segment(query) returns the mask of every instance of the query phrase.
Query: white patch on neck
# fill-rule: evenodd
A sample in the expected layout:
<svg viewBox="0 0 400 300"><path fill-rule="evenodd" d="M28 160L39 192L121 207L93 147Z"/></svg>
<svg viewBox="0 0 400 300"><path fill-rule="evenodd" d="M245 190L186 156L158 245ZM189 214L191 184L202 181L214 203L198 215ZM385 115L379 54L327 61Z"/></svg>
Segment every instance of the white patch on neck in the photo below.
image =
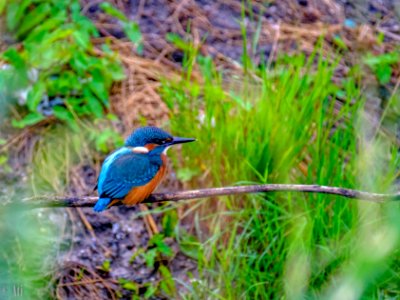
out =
<svg viewBox="0 0 400 300"><path fill-rule="evenodd" d="M145 147L141 147L142 146L138 147L135 147L131 150L135 153L140 153L144 154L149 152L149 150Z"/></svg>
<svg viewBox="0 0 400 300"><path fill-rule="evenodd" d="M170 147L169 145L168 147L166 147L162 153L162 154L166 155L168 150Z"/></svg>

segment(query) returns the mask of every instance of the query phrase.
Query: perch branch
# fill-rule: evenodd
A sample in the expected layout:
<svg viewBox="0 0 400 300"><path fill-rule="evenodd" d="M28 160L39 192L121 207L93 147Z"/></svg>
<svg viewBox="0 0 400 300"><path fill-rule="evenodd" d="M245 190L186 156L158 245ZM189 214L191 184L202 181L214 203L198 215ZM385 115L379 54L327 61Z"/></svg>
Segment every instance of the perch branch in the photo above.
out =
<svg viewBox="0 0 400 300"><path fill-rule="evenodd" d="M195 199L205 198L221 196L250 193L273 192L295 192L316 193L336 195L348 198L377 202L381 202L393 200L400 200L400 192L392 194L385 194L373 193L362 191L344 188L315 185L276 184L265 184L263 185L252 185L202 189L176 192L156 193L151 195L142 203L153 203L169 201L175 201ZM93 207L98 198L94 196L72 197L48 196L40 196L21 200L24 205L31 205L35 207Z"/></svg>

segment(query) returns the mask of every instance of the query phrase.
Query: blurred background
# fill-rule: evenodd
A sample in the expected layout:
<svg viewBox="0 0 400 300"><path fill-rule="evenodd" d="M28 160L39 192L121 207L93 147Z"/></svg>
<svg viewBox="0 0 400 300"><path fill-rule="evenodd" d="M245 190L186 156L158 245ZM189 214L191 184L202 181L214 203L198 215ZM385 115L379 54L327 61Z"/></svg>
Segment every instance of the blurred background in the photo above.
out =
<svg viewBox="0 0 400 300"><path fill-rule="evenodd" d="M38 196L65 195L78 196L91 195L102 163L107 154L123 144L123 140L134 128L144 125L156 125L176 135L198 138L196 142L170 152L169 174L159 188L159 192L255 183L288 183L329 185L385 193L399 191L400 153L400 4L397 0L357 1L329 0L205 1L185 0L180 1L4 0L0 2L0 191L0 299L400 299L400 208L397 202L373 203L320 194L282 193L232 196L134 207L114 207L101 214L94 213L91 208L26 208L17 201Z"/></svg>

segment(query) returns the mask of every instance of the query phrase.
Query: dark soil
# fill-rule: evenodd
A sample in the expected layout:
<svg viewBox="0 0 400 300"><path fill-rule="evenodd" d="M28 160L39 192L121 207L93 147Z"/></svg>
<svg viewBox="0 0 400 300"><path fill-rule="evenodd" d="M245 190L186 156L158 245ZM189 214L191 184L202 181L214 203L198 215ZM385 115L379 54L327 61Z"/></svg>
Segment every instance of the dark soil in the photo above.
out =
<svg viewBox="0 0 400 300"><path fill-rule="evenodd" d="M183 54L179 49L175 49L165 41L167 33L175 33L186 39L191 40L196 44L202 44L201 51L204 55L210 55L215 58L221 56L240 61L243 54L243 35L241 31L241 26L245 26L248 40L253 38L258 26L274 28L280 24L294 25L299 29L303 28L308 29L307 25L341 25L345 28L354 28L363 24L375 26L386 33L386 39L400 39L400 3L395 0L384 0L374 1L356 0L352 1L336 0L323 1L307 0L251 1L251 4L242 5L242 1L232 0L223 0L215 1L207 0L169 1L165 0L149 1L134 0L116 3L130 18L138 23L145 37L145 56L160 59L160 55L177 64L182 62ZM275 37L274 30L261 30L258 46L254 49L246 49L256 62L269 58ZM92 18L99 20L99 9L97 4L90 4L91 0L84 0L88 8L88 15ZM281 36L279 42L290 48L298 48L296 37L288 38ZM124 34L119 26L107 30L103 28L103 34L123 38ZM243 14L245 22L241 22Z"/></svg>
<svg viewBox="0 0 400 300"><path fill-rule="evenodd" d="M140 255L131 262L131 258L139 249L146 249L150 236L142 217L137 219L136 214L140 211L139 207L128 208L124 207L114 207L107 212L99 215L90 209L81 209L94 230L95 238L90 235L86 227L79 221L70 225L76 227L74 235L69 237L72 247L65 255L61 262L59 274L59 283L73 282L73 279L67 277L77 266L97 273L105 282L96 283L92 290L100 289L105 296L108 286L113 290L119 290L124 297L130 299L131 292L120 287L118 283L118 279L125 279L136 283L140 286L148 282L155 282L162 279L158 271L160 263L167 265L174 277L184 282L189 282L188 274L196 274L196 263L181 253L177 244L171 239L165 240L174 252L172 258L165 257L152 268L148 268L144 260ZM102 271L103 264L106 260L110 261L110 271ZM155 220L159 225L161 217L156 215ZM62 288L64 294L66 288ZM183 287L177 285L178 289ZM75 295L72 291L70 295Z"/></svg>

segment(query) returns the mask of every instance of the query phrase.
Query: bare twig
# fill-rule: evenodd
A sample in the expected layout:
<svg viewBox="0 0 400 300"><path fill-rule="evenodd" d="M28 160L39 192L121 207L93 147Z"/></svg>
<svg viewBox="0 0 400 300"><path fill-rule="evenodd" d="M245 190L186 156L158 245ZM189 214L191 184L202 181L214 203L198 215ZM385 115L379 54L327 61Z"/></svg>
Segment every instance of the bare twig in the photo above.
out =
<svg viewBox="0 0 400 300"><path fill-rule="evenodd" d="M377 202L381 202L393 200L400 200L400 192L389 194L382 194L337 187L314 185L277 184L265 184L263 185L252 185L202 189L177 192L173 192L152 194L144 203L153 203L169 201L175 201L195 199L205 198L219 196L250 193L271 192L297 192L316 193L336 195L348 198ZM90 207L94 205L98 198L94 196L72 197L48 196L37 196L39 197L28 198L21 200L24 205L30 205L34 207Z"/></svg>

